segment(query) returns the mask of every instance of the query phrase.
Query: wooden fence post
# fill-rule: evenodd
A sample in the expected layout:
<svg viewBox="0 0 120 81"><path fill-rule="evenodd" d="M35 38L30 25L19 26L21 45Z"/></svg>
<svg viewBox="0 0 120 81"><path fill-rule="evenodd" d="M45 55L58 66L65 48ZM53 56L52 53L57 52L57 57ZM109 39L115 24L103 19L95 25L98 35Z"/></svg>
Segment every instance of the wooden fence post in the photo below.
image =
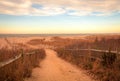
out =
<svg viewBox="0 0 120 81"><path fill-rule="evenodd" d="M22 48L21 50L21 55L22 63L24 63L24 53Z"/></svg>

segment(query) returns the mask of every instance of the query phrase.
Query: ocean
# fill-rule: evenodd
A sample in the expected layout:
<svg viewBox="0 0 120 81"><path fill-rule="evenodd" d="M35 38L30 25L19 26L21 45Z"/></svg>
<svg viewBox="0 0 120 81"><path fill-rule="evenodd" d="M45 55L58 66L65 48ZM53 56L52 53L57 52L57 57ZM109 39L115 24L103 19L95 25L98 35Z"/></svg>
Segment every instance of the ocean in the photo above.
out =
<svg viewBox="0 0 120 81"><path fill-rule="evenodd" d="M87 34L0 34L0 38L5 37L36 37L41 36L41 37L54 36L72 36L85 35L89 35Z"/></svg>

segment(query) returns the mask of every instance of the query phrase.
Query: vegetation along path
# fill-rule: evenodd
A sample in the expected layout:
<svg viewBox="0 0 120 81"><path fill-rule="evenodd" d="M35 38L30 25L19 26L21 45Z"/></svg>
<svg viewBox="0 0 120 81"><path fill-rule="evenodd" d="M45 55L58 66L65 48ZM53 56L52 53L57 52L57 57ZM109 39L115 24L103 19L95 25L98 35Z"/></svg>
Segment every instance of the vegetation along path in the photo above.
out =
<svg viewBox="0 0 120 81"><path fill-rule="evenodd" d="M40 67L33 69L32 75L33 76L24 80L27 81L95 81L93 80L88 76L81 70L78 69L69 63L63 60L58 57L57 58L57 53L53 50L49 49L45 49L46 53L46 58L40 63Z"/></svg>

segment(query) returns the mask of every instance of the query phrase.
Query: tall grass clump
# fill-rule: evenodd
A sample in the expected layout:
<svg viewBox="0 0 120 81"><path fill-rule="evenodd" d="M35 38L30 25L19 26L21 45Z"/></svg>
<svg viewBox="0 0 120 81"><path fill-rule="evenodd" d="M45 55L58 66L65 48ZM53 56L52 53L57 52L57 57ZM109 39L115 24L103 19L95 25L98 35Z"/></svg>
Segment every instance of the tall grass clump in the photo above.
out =
<svg viewBox="0 0 120 81"><path fill-rule="evenodd" d="M26 51L28 52L21 50L19 54L19 52L15 52L18 50L14 50L14 52L12 50L10 50L9 51L12 51L13 52L9 52L7 51L9 50L4 50L6 49L2 50L0 50L0 54L1 56L5 54L6 56L4 57L7 57L10 59L13 54L12 60L13 58L14 60L14 55L17 55L22 54L22 56L18 59L9 64L6 65L2 67L0 67L0 81L24 81L25 76L26 77L30 77L32 72L32 70L34 67L38 67L39 65L39 61L40 61L45 58L45 51L42 49L31 49ZM11 55L10 57L8 56L7 55L6 53L10 53ZM1 62L4 60L4 58L3 56ZM5 59L6 61L7 59L5 58Z"/></svg>

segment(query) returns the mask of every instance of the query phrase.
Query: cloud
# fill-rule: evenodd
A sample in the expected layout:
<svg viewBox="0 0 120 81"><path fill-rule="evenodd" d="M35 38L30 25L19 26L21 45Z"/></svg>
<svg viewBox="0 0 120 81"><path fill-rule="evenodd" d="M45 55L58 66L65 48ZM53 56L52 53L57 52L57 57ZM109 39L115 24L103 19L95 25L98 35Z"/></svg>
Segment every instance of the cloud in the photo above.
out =
<svg viewBox="0 0 120 81"><path fill-rule="evenodd" d="M102 16L111 15L115 13L120 13L120 0L0 0L0 14L18 15L25 15L42 16L51 16L63 14L78 16L94 15L98 16Z"/></svg>

